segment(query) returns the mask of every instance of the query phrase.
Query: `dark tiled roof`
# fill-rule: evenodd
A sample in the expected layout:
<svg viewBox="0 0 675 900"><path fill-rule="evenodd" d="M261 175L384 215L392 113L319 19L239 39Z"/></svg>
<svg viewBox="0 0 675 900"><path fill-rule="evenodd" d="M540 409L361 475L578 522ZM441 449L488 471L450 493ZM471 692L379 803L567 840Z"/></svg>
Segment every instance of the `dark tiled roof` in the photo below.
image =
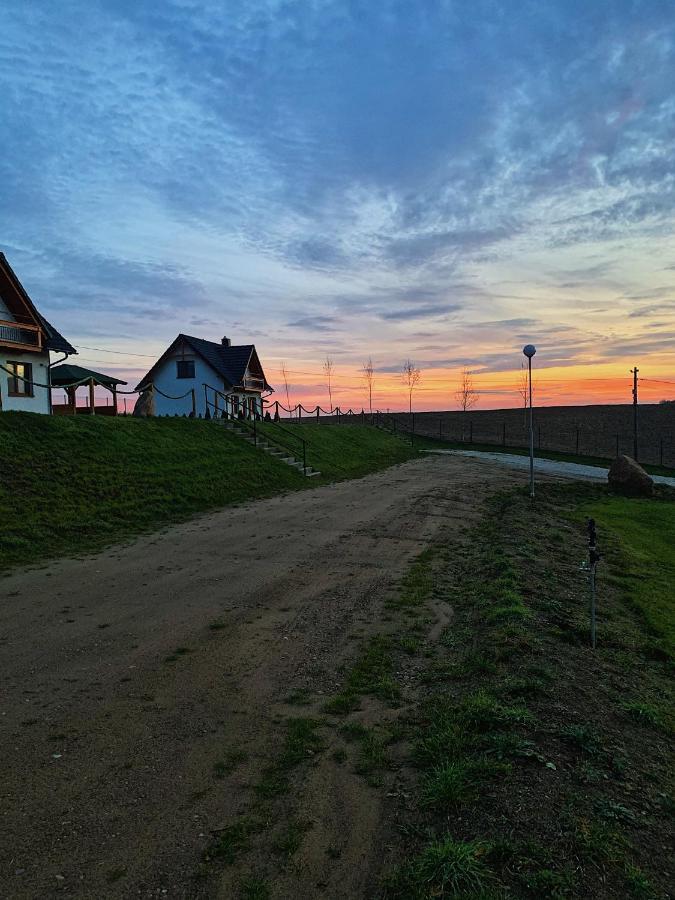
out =
<svg viewBox="0 0 675 900"><path fill-rule="evenodd" d="M233 386L240 385L243 381L250 358L255 345L246 345L228 346L182 334L180 336L220 375Z"/></svg>
<svg viewBox="0 0 675 900"><path fill-rule="evenodd" d="M70 355L77 354L77 350L36 310L37 316L46 334L46 339L44 343L45 348L57 352L62 352Z"/></svg>
<svg viewBox="0 0 675 900"><path fill-rule="evenodd" d="M265 390L273 390L267 382L257 356L254 344L229 346L195 337L181 333L137 385L137 390L150 383L157 367L162 360L179 342L184 341L219 375L232 387L239 387L243 382L246 372L252 357L259 366L265 386Z"/></svg>
<svg viewBox="0 0 675 900"><path fill-rule="evenodd" d="M83 367L71 364L62 364L51 369L51 383L54 387L70 384L88 378L92 378L99 384L110 386L120 384L127 384L127 382Z"/></svg>

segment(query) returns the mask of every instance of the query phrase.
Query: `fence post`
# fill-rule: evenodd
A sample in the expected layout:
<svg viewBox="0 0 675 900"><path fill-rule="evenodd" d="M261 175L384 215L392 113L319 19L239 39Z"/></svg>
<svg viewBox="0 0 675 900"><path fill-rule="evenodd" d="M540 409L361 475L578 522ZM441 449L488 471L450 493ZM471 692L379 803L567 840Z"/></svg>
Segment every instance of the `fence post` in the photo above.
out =
<svg viewBox="0 0 675 900"><path fill-rule="evenodd" d="M619 456L619 452L620 448L619 443L619 436L617 433L615 436L615 442L616 452L615 454L618 459Z"/></svg>
<svg viewBox="0 0 675 900"><path fill-rule="evenodd" d="M302 406L302 404L298 404L298 421L301 422Z"/></svg>
<svg viewBox="0 0 675 900"><path fill-rule="evenodd" d="M195 388L191 389L192 411L192 416L195 417L196 415L196 395Z"/></svg>
<svg viewBox="0 0 675 900"><path fill-rule="evenodd" d="M538 426L538 449L541 449L541 426Z"/></svg>
<svg viewBox="0 0 675 900"><path fill-rule="evenodd" d="M469 443L472 444L473 442L473 424L472 420L470 420L469 425Z"/></svg>
<svg viewBox="0 0 675 900"><path fill-rule="evenodd" d="M316 410L316 414L317 424L319 423L320 415L320 408L318 404L317 405Z"/></svg>

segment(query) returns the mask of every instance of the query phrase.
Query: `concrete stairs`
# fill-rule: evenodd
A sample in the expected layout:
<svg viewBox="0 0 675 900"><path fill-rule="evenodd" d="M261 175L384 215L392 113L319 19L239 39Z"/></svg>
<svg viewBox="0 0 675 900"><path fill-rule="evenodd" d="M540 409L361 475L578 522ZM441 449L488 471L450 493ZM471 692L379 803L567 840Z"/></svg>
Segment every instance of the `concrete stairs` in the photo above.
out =
<svg viewBox="0 0 675 900"><path fill-rule="evenodd" d="M297 469L301 473L303 473L303 464L301 460L297 460L290 452L274 445L269 442L261 435L257 438L257 445L253 436L248 429L240 426L235 422L229 421L222 421L222 427L234 434L241 436L243 440L255 446L260 450L277 459L290 467ZM320 476L321 473L310 466L307 466L304 475L309 478Z"/></svg>

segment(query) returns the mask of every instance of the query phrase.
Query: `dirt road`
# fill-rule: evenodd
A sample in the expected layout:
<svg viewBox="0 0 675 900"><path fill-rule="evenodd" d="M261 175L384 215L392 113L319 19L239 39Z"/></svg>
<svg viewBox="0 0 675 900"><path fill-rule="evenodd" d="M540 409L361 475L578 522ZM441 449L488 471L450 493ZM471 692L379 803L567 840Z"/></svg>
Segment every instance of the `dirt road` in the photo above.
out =
<svg viewBox="0 0 675 900"><path fill-rule="evenodd" d="M5 898L174 896L238 896L225 873L194 881L200 857L212 834L244 809L252 780L279 748L281 718L294 713L284 700L292 689L309 689L318 698L335 690L339 667L352 659L359 639L377 625L383 601L412 558L443 529L450 537L473 517L482 495L521 478L519 474L473 460L439 456L411 462L361 479L231 508L85 559L61 561L8 576L0 582L1 726L2 749L0 895ZM342 850L329 876L318 878L325 861L303 858L279 882L273 896L360 897L371 873L379 829L378 798L360 801L363 786L348 784L316 767L312 775L315 817L320 821L307 844L339 839ZM246 759L228 779L214 779L213 763L235 746Z"/></svg>

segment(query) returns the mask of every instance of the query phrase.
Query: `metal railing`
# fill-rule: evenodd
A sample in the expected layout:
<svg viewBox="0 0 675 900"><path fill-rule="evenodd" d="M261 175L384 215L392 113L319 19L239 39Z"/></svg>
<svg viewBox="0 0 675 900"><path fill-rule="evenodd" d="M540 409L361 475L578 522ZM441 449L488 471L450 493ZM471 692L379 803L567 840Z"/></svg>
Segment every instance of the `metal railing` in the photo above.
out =
<svg viewBox="0 0 675 900"><path fill-rule="evenodd" d="M302 456L303 474L307 475L307 441L293 430L280 425L277 421L267 420L264 424L263 430L259 429L263 417L257 412L249 419L245 417L246 409L236 396L226 394L210 385L203 383L206 408L209 418L217 418L222 415L249 431L253 435L254 444L257 448L260 438L276 445L278 449L296 454L301 452ZM221 398L224 404L222 411L217 404L217 398ZM288 439L279 435L289 436L295 441L295 445L289 443ZM210 400L208 396L208 390L213 391L214 399ZM209 412L213 408L213 415Z"/></svg>
<svg viewBox="0 0 675 900"><path fill-rule="evenodd" d="M40 349L42 345L42 335L41 330L38 326L26 324L21 324L16 322L5 320L0 320L0 343L7 344L26 346L31 348Z"/></svg>

